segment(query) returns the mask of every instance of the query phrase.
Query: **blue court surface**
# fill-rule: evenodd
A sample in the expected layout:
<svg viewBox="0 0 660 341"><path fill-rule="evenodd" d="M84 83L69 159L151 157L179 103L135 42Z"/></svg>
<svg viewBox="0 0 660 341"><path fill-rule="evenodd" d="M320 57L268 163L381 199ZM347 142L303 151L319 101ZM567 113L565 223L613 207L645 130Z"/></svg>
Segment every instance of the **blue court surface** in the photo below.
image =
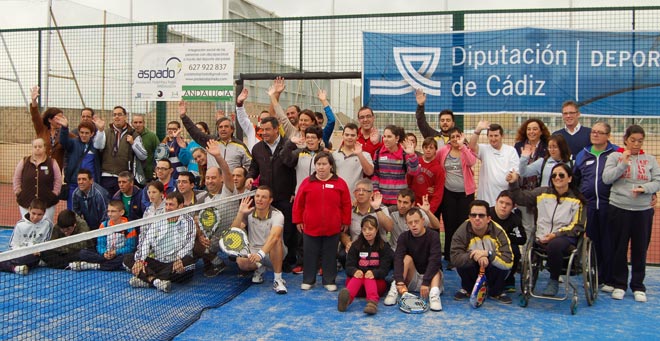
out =
<svg viewBox="0 0 660 341"><path fill-rule="evenodd" d="M453 293L459 288L459 279L455 271L445 271L445 293L442 297L443 311L414 315L404 314L396 306L386 307L380 304L378 315L368 316L362 312L366 301L358 297L345 313L337 312L337 292L328 292L321 286L319 276L316 287L309 291L300 290L302 275L284 274L289 292L285 295L276 295L272 290L272 273L267 271L264 284L250 286L243 291L219 293L228 297L218 308L204 310L200 317L179 305L182 298L196 300L196 306L208 299L204 291L217 291L224 286L207 287L204 282L223 283L226 279L233 290L248 283L251 277L238 279L235 269L229 270L212 280L205 279L198 273L192 283L177 285L172 293L166 294L150 289L125 289L141 291L137 297L153 303L143 308L143 319L133 320L122 312L121 305L114 305L112 315L127 325L148 324L147 319L161 323L170 315L191 315L187 328L164 328L161 337L143 334L125 339L168 339L172 332L179 334L173 340L283 340L288 339L321 340L385 339L389 338L426 340L435 339L500 339L504 340L553 339L657 339L657 327L660 323L660 268L648 267L646 280L648 303L636 303L629 290L622 301L613 300L608 294L600 293L596 304L589 307L585 300L580 276L571 277L580 286L577 316L570 313L570 301L558 302L532 298L527 308L518 307L518 294L511 294L514 300L513 305L502 305L488 299L480 309L471 309L467 302L453 301ZM32 298L21 304L37 304L42 318L57 322L74 317L77 312L51 308L56 306ZM60 270L36 269L34 275L51 271L62 271L69 281L81 281L88 276L100 276L98 271L75 273ZM76 330L78 336L72 339L88 340L105 338L105 331L99 330L96 338L93 330ZM3 230L0 234L0 244L4 249L9 235ZM51 339L45 334L35 333L33 339ZM543 286L548 274L544 273L539 280L539 286ZM337 283L342 287L345 277L341 271ZM88 318L111 318L106 313ZM81 306L82 311L99 314ZM126 277L130 276L126 273L112 273ZM152 311L157 307L166 310Z"/></svg>

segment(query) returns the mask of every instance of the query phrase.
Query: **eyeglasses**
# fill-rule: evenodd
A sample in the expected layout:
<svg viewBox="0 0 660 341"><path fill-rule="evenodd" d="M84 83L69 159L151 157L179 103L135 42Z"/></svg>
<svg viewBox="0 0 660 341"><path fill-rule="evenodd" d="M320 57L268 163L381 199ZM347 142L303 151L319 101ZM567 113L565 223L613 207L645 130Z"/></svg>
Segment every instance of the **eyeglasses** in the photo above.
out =
<svg viewBox="0 0 660 341"><path fill-rule="evenodd" d="M569 112L563 112L562 114L566 116L571 115L575 115L579 112L573 111Z"/></svg>
<svg viewBox="0 0 660 341"><path fill-rule="evenodd" d="M355 189L354 192L358 193L367 192L365 193L370 193L373 191L371 190L364 189L360 188L357 188L359 189Z"/></svg>
<svg viewBox="0 0 660 341"><path fill-rule="evenodd" d="M158 171L165 171L170 169L171 168L163 167L156 167L155 169Z"/></svg>
<svg viewBox="0 0 660 341"><path fill-rule="evenodd" d="M562 179L566 178L567 174L563 173L553 173L551 176L552 179L556 179L554 178L559 177L561 179Z"/></svg>
<svg viewBox="0 0 660 341"><path fill-rule="evenodd" d="M599 136L602 135L607 135L610 133L605 132L592 130L591 133L593 135Z"/></svg>
<svg viewBox="0 0 660 341"><path fill-rule="evenodd" d="M486 217L488 215L484 213L469 213L469 217L473 218L477 218L477 217L482 219Z"/></svg>

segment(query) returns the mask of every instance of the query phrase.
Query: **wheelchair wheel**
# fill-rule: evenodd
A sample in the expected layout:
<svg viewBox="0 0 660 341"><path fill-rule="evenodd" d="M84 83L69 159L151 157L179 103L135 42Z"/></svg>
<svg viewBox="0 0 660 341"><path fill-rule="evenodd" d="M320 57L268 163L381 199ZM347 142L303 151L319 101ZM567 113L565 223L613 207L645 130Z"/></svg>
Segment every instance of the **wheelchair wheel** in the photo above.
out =
<svg viewBox="0 0 660 341"><path fill-rule="evenodd" d="M588 237L584 236L584 240L582 244L581 255L581 269L583 278L583 282L587 304L591 307L597 298L598 292L598 269L595 250L592 242Z"/></svg>
<svg viewBox="0 0 660 341"><path fill-rule="evenodd" d="M522 307L527 307L531 294L534 289L538 276L539 269L537 264L534 264L535 257L530 245L530 247L526 248L525 252L522 256L522 260L521 285L521 292L519 304Z"/></svg>
<svg viewBox="0 0 660 341"><path fill-rule="evenodd" d="M576 315L577 313L578 308L577 303L578 305L578 299L577 295L575 295L572 297L570 309L572 315Z"/></svg>

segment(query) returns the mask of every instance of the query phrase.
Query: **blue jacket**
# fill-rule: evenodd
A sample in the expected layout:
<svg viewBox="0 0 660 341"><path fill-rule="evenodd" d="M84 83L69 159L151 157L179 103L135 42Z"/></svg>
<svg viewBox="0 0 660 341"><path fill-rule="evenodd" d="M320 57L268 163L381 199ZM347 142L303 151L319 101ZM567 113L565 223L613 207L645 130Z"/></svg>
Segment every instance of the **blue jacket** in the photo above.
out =
<svg viewBox="0 0 660 341"><path fill-rule="evenodd" d="M91 230L98 229L100 225L107 217L108 194L106 190L96 183L93 183L88 194L86 194L78 188L74 191L72 203L73 205L73 211L83 217Z"/></svg>
<svg viewBox="0 0 660 341"><path fill-rule="evenodd" d="M587 207L597 209L601 209L601 203L608 205L611 186L603 183L602 176L605 165L608 155L617 150L619 147L609 142L604 152L597 156L591 153L591 144L583 148L577 155L575 163L573 168L574 172L574 176L578 182L580 192L582 193L587 200Z"/></svg>
<svg viewBox="0 0 660 341"><path fill-rule="evenodd" d="M142 201L143 199L143 192L146 192L134 185L133 188L132 196L129 203L130 207L128 211L126 211L124 216L128 218L129 221L137 220L143 217L144 212L146 209ZM121 192L122 191L118 191L113 195L112 200L118 200L122 201Z"/></svg>
<svg viewBox="0 0 660 341"><path fill-rule="evenodd" d="M79 137L70 138L68 127L62 127L60 130L60 143L66 152L67 162L65 169L65 177L64 179L66 183L77 184L77 177L79 169L79 165L84 152L87 147L94 154L94 166L93 179L98 182L101 180L101 158L100 153L93 145L93 139L90 139L87 145L82 142Z"/></svg>
<svg viewBox="0 0 660 341"><path fill-rule="evenodd" d="M331 143L331 138L334 131L335 125L335 116L330 106L325 106L324 109L327 119L326 125L323 129L323 143L324 141L326 147L330 149Z"/></svg>

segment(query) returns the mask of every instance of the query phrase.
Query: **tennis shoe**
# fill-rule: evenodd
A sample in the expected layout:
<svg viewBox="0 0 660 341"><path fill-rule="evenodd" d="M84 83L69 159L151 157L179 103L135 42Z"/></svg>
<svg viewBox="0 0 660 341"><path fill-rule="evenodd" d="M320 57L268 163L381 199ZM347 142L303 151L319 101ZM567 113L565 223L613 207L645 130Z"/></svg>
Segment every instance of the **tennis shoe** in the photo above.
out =
<svg viewBox="0 0 660 341"><path fill-rule="evenodd" d="M303 267L299 265L299 266L294 267L291 271L293 274L303 274Z"/></svg>
<svg viewBox="0 0 660 341"><path fill-rule="evenodd" d="M612 293L614 291L614 287L610 285L605 284L601 286L600 290L607 293Z"/></svg>
<svg viewBox="0 0 660 341"><path fill-rule="evenodd" d="M634 298L636 302L647 302L647 300L645 292L641 291L634 291L633 294L634 294Z"/></svg>
<svg viewBox="0 0 660 341"><path fill-rule="evenodd" d="M286 281L283 279L275 279L273 283L273 290L278 294L287 294L287 290L286 285L285 287Z"/></svg>
<svg viewBox="0 0 660 341"><path fill-rule="evenodd" d="M387 294L387 295L384 300L384 305L389 306L395 305L397 302L398 296L398 292L395 281L392 281L392 283L390 289Z"/></svg>
<svg viewBox="0 0 660 341"><path fill-rule="evenodd" d="M74 271L95 270L99 268L99 265L94 263L90 263L82 261L75 261L77 262L73 262L69 263L69 269Z"/></svg>
<svg viewBox="0 0 660 341"><path fill-rule="evenodd" d="M148 288L150 284L142 280L137 277L132 277L129 281L130 286L136 288Z"/></svg>
<svg viewBox="0 0 660 341"><path fill-rule="evenodd" d="M505 293L502 293L502 294L495 296L491 296L489 297L497 302L504 304L510 304L512 303L512 299Z"/></svg>
<svg viewBox="0 0 660 341"><path fill-rule="evenodd" d="M170 292L171 288L171 282L168 280L155 279L153 283L153 284L158 290L168 293L166 292Z"/></svg>
<svg viewBox="0 0 660 341"><path fill-rule="evenodd" d="M337 291L337 285L335 284L328 284L324 285L324 288L330 292L334 292Z"/></svg>
<svg viewBox="0 0 660 341"><path fill-rule="evenodd" d="M350 304L350 292L345 288L339 292L338 299L338 311L341 312L345 312Z"/></svg>
<svg viewBox="0 0 660 341"><path fill-rule="evenodd" d="M27 275L29 270L28 266L26 265L19 265L14 267L14 273L21 275Z"/></svg>
<svg viewBox="0 0 660 341"><path fill-rule="evenodd" d="M312 284L302 283L301 286L301 290L305 290L306 291L311 289L313 285Z"/></svg>
<svg viewBox="0 0 660 341"><path fill-rule="evenodd" d="M217 276L224 271L226 267L225 263L221 261L219 264L213 264L207 267L204 272L204 276L208 278L212 278Z"/></svg>
<svg viewBox="0 0 660 341"><path fill-rule="evenodd" d="M621 300L623 299L625 295L625 291L623 289L619 289L617 288L615 289L614 289L611 295L612 298L617 300Z"/></svg>
<svg viewBox="0 0 660 341"><path fill-rule="evenodd" d="M259 266L254 272L252 278L252 283L256 284L260 284L264 282L263 273L264 273L266 269L264 266Z"/></svg>
<svg viewBox="0 0 660 341"><path fill-rule="evenodd" d="M459 289L454 295L454 300L458 301L462 301L468 299L469 297L469 296L468 292L464 289Z"/></svg>
<svg viewBox="0 0 660 341"><path fill-rule="evenodd" d="M430 310L436 311L440 311L442 310L442 306L440 296L438 295L430 295L429 298L429 306Z"/></svg>
<svg viewBox="0 0 660 341"><path fill-rule="evenodd" d="M559 286L559 281L550 279L542 293L543 296L552 297L556 296L558 292Z"/></svg>

